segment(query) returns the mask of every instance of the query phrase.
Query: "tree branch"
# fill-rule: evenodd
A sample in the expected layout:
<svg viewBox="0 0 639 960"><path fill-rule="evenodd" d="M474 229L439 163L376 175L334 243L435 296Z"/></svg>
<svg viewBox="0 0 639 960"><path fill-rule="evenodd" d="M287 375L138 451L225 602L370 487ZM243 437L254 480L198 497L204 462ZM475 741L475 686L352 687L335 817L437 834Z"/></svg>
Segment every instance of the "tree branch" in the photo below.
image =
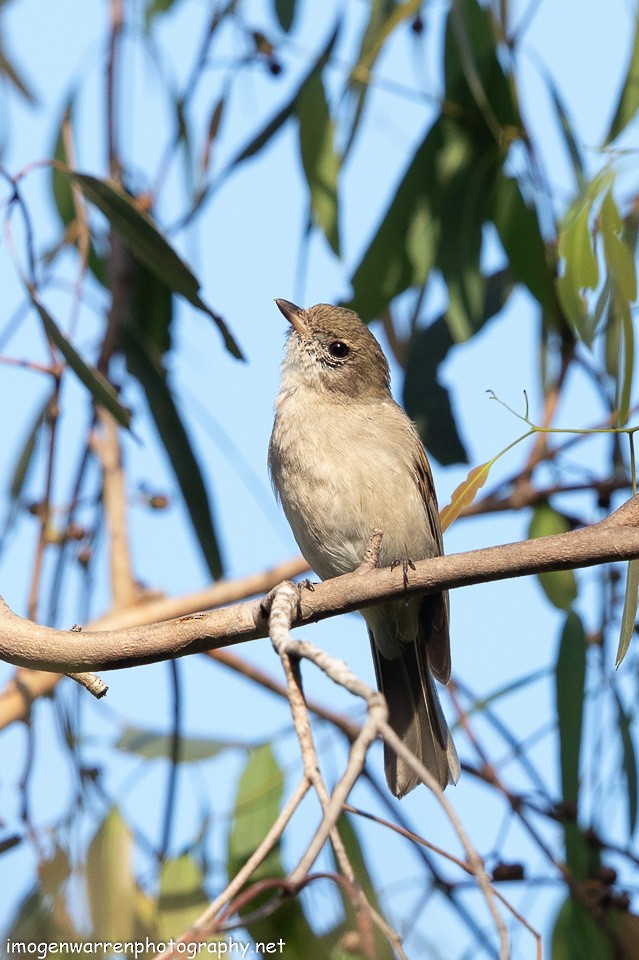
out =
<svg viewBox="0 0 639 960"><path fill-rule="evenodd" d="M546 572L639 558L639 496L635 496L601 523L569 533L482 549L418 562L405 589L401 569L362 569L301 591L298 614L292 626L299 626L402 596L429 594L473 584ZM260 601L256 600L144 627L81 633L58 630L38 625L15 615L3 601L0 607L0 657L17 665L58 672L116 669L197 653L268 636L268 623Z"/></svg>

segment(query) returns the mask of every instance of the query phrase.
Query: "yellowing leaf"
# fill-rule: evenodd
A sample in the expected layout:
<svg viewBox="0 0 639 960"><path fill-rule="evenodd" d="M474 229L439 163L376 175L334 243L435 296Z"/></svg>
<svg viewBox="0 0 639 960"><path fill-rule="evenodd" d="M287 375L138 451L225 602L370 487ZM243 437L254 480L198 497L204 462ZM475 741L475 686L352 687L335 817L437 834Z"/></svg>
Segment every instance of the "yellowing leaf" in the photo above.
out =
<svg viewBox="0 0 639 960"><path fill-rule="evenodd" d="M464 508L472 503L478 492L484 485L488 477L489 472L495 460L493 459L472 469L465 480L457 487L453 493L450 504L443 508L440 512L440 522L442 531L445 531L460 514Z"/></svg>

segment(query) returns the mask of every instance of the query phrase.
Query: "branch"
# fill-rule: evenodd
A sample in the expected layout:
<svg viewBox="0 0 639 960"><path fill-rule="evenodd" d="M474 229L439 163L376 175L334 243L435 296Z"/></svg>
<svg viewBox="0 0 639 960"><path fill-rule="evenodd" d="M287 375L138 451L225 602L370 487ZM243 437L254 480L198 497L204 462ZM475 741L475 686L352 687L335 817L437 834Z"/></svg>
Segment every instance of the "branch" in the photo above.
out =
<svg viewBox="0 0 639 960"><path fill-rule="evenodd" d="M315 586L314 590L302 592L294 626L300 626L397 597L433 593L479 583L559 570L639 558L639 496L635 496L606 519L592 526L563 534L472 551L418 562L408 584L404 586L401 568L359 570ZM0 657L19 666L64 673L123 668L196 653L268 636L268 623L260 601L255 600L205 613L198 613L162 623L116 630L74 632L58 630L38 625L15 615L3 601L0 607Z"/></svg>

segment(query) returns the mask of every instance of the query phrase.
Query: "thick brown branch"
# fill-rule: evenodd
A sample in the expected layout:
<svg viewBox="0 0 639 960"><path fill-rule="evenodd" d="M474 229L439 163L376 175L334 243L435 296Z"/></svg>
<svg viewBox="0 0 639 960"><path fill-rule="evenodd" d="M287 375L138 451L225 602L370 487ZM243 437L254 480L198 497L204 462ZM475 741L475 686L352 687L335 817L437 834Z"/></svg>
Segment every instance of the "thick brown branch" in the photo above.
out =
<svg viewBox="0 0 639 960"><path fill-rule="evenodd" d="M314 591L302 591L299 613L293 626L299 626L398 596L416 593L433 593L468 585L550 571L639 558L639 496L635 496L605 520L593 526L563 534L442 557L417 563L405 590L401 569L373 569L366 574L360 570L316 586ZM223 647L268 635L268 625L260 601L251 601L220 609L143 627L95 632L59 631L38 625L15 615L4 603L0 615L0 658L18 665L59 672L101 670L131 666Z"/></svg>

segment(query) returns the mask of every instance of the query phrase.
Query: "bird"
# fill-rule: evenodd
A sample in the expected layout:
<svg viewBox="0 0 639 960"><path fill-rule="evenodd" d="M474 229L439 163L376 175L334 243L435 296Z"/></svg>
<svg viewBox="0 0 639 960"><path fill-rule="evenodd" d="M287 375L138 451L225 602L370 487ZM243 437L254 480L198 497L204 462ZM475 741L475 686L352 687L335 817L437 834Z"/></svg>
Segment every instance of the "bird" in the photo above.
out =
<svg viewBox="0 0 639 960"><path fill-rule="evenodd" d="M444 553L435 489L426 453L413 423L391 395L389 364L378 342L362 319L348 308L323 303L304 309L283 298L274 301L289 324L268 458L271 481L302 554L322 581L354 570L361 564L374 528L382 531L379 566L403 565L405 578L412 563ZM442 789L459 779L459 759L439 701L434 678L446 685L451 673L448 594L444 592L433 595L394 599L360 610L368 629L378 687L387 701L390 726L431 772ZM384 766L389 791L401 799L421 781L410 765L384 744Z"/></svg>

